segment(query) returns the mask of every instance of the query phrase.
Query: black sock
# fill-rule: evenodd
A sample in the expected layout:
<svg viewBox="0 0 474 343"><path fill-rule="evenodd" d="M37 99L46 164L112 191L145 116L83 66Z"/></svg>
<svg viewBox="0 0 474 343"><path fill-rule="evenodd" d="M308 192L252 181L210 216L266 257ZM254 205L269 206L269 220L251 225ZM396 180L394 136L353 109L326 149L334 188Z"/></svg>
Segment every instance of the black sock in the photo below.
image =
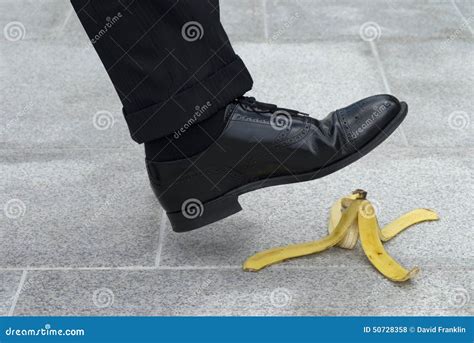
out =
<svg viewBox="0 0 474 343"><path fill-rule="evenodd" d="M147 159L155 161L167 161L180 159L192 156L204 150L216 140L223 130L226 124L225 115L225 108L223 108L209 118L198 123L195 123L185 130L178 131L168 136L152 141L145 143L145 152Z"/></svg>

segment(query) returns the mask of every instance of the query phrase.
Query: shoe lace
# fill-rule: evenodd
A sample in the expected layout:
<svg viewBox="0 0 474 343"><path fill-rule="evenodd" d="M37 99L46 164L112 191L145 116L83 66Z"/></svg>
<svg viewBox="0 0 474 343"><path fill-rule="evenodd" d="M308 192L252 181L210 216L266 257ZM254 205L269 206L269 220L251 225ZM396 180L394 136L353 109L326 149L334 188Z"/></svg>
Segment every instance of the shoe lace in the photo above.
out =
<svg viewBox="0 0 474 343"><path fill-rule="evenodd" d="M246 108L251 110L255 112L275 112L280 111L289 113L291 115L297 116L301 115L305 116L309 116L309 114L299 112L295 110L279 107L274 104L261 102L257 101L254 97L248 97L242 96L238 98L237 97L236 101Z"/></svg>

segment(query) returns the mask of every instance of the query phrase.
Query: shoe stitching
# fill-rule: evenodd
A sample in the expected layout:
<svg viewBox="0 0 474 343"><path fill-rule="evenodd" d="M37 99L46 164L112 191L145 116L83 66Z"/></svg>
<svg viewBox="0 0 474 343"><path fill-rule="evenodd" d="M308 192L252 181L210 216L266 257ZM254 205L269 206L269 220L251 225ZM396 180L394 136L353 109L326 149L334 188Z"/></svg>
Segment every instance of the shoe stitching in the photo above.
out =
<svg viewBox="0 0 474 343"><path fill-rule="evenodd" d="M350 130L349 126L347 123L347 122L346 118L344 114L344 110L336 110L336 114L339 122L342 126L343 128L343 132L347 143L352 143L353 140L351 139L349 134Z"/></svg>

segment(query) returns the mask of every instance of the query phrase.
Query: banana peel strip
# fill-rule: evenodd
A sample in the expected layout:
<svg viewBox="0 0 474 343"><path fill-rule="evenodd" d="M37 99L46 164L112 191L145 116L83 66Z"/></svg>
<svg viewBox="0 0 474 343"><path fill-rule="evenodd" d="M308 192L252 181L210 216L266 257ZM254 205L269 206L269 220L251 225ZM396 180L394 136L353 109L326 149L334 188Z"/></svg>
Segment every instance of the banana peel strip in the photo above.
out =
<svg viewBox="0 0 474 343"><path fill-rule="evenodd" d="M357 198L358 194L353 194L345 198L342 198L335 202L330 211L328 227L328 232L331 233L334 229L340 220L342 216L342 212L349 206L351 201ZM341 241L336 244L336 246L346 249L353 249L356 245L358 241L359 237L358 227L357 224L357 220L353 221L348 229L346 234Z"/></svg>
<svg viewBox="0 0 474 343"><path fill-rule="evenodd" d="M427 209L416 209L403 215L384 227L380 232L380 239L385 242L391 239L409 227L421 222L428 221L434 221L439 219L438 215L434 211Z"/></svg>
<svg viewBox="0 0 474 343"><path fill-rule="evenodd" d="M267 266L290 259L307 255L309 255L323 251L337 244L345 235L349 227L356 219L358 214L358 210L361 200L354 200L347 210L342 214L341 219L331 234L320 240L306 243L291 245L284 247L270 249L258 253L252 256L245 261L243 267L247 271L258 271Z"/></svg>
<svg viewBox="0 0 474 343"><path fill-rule="evenodd" d="M408 270L403 267L394 259L390 256L384 248L379 236L380 230L375 214L375 211L372 206L367 200L360 207L358 213L358 221L360 237L363 249L366 255L375 268L386 277L390 280L400 282L405 281L415 276L419 271L418 267Z"/></svg>
<svg viewBox="0 0 474 343"><path fill-rule="evenodd" d="M415 209L401 216L378 231L382 242L386 242L393 238L400 233L411 226L426 221L434 221L439 219L438 215L434 211L427 209ZM358 222L354 222L349 229L346 235L336 246L346 249L353 249L357 243L359 236ZM349 197L347 198L342 198L335 202L330 211L330 215L328 229L329 233L331 233L340 219L344 208L344 201L350 199Z"/></svg>
<svg viewBox="0 0 474 343"><path fill-rule="evenodd" d="M406 281L415 276L420 271L416 267L410 270L405 269L385 251L382 243L391 239L409 227L420 222L438 220L438 216L435 212L428 209L416 209L403 215L381 229L380 228L375 214L375 210L368 200L361 199L360 192L340 199L331 208L329 224L329 235L321 240L271 249L260 252L250 257L244 262L243 269L247 271L258 271L270 265L287 260L320 252L335 246L347 249L354 249L360 236L362 247L369 260L375 268L390 280L399 282Z"/></svg>

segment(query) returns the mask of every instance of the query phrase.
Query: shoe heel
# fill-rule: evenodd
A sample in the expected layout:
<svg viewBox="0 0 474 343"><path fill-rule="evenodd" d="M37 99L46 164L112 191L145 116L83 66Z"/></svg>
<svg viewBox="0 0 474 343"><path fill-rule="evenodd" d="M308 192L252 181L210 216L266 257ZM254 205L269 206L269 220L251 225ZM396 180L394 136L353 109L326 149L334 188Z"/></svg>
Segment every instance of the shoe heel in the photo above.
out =
<svg viewBox="0 0 474 343"><path fill-rule="evenodd" d="M217 221L232 215L242 210L237 196L229 197L222 197L203 204L198 199L189 199L184 202L183 203L181 212L166 213L170 221L173 231L178 232L183 232L190 231Z"/></svg>

